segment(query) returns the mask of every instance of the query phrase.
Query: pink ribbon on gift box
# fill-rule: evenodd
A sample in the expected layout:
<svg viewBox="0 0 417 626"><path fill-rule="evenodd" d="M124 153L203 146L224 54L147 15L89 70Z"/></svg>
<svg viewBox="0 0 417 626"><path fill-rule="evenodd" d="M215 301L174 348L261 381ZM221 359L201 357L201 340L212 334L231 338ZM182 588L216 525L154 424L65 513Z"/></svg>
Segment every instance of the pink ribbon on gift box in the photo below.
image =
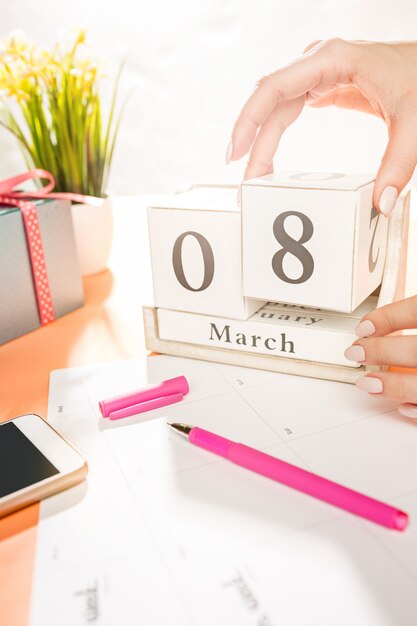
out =
<svg viewBox="0 0 417 626"><path fill-rule="evenodd" d="M0 181L0 204L17 207L21 210L28 246L41 326L54 320L55 316L46 263L43 243L41 233L38 212L33 200L44 199L64 199L76 202L87 202L98 207L103 203L102 199L75 193L53 192L55 181L51 173L42 169L33 169L13 177ZM28 192L17 190L15 187L30 180L45 179L50 182L41 188Z"/></svg>

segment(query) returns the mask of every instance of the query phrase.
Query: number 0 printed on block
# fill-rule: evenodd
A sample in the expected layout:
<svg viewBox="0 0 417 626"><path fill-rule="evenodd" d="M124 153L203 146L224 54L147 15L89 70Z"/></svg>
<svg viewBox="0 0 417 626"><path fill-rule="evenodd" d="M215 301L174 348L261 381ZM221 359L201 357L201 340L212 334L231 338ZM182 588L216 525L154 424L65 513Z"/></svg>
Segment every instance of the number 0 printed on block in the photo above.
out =
<svg viewBox="0 0 417 626"><path fill-rule="evenodd" d="M211 285L214 277L215 266L213 250L209 242L204 236L199 233L191 231L188 231L178 236L173 247L172 262L175 275L178 281L184 288L194 292L203 291ZM194 237L200 246L202 255L203 269L203 278L201 284L197 287L193 287L187 280L184 269L183 256L183 245L184 239L188 236Z"/></svg>
<svg viewBox="0 0 417 626"><path fill-rule="evenodd" d="M154 294L155 305L162 308L242 319L246 319L261 307L261 302L244 298L242 288L241 214L236 202L236 189L202 187L173 196L167 196L166 203L148 208L148 215Z"/></svg>

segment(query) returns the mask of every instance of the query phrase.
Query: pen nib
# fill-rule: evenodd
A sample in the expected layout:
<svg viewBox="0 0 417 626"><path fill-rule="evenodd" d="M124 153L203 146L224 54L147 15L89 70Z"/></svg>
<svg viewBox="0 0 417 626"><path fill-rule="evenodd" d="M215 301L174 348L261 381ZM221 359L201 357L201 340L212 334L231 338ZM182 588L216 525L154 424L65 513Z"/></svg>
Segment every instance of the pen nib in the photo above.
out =
<svg viewBox="0 0 417 626"><path fill-rule="evenodd" d="M192 428L193 427L183 423L167 423L168 427L169 426L180 434L188 438L188 435L192 429Z"/></svg>

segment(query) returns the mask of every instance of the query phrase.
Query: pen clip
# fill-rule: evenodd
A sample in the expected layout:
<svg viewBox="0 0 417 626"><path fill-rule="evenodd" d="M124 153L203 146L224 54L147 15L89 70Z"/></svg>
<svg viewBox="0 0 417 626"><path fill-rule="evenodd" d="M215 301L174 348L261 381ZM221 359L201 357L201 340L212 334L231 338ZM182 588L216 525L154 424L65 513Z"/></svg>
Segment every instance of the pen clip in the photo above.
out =
<svg viewBox="0 0 417 626"><path fill-rule="evenodd" d="M181 393L177 393L156 398L114 411L109 413L108 418L111 420L115 420L126 417L135 415L144 412L157 409L183 400L184 395Z"/></svg>

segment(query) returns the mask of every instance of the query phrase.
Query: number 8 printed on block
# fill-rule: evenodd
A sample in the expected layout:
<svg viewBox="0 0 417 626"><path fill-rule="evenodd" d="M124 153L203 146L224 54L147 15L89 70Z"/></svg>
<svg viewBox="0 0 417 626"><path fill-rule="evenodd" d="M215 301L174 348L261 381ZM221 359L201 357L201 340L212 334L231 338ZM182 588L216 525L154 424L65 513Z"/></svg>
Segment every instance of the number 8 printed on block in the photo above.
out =
<svg viewBox="0 0 417 626"><path fill-rule="evenodd" d="M372 208L373 176L361 174L321 173L304 172L300 173L286 172L269 175L243 183L241 193L243 273L243 293L246 297L345 312L352 312L381 284L385 256L388 220Z"/></svg>
<svg viewBox="0 0 417 626"><path fill-rule="evenodd" d="M287 283L298 284L306 282L312 276L314 269L314 261L312 256L308 250L302 245L312 238L314 230L311 220L305 214L295 211L286 211L278 216L275 220L273 226L274 235L277 241L283 247L272 257L272 267L275 274L282 280ZM292 278L285 273L283 262L286 254L291 254L299 260L302 266L302 274L297 278ZM303 227L301 237L297 240L290 236L285 229L285 219L292 216L299 218Z"/></svg>

